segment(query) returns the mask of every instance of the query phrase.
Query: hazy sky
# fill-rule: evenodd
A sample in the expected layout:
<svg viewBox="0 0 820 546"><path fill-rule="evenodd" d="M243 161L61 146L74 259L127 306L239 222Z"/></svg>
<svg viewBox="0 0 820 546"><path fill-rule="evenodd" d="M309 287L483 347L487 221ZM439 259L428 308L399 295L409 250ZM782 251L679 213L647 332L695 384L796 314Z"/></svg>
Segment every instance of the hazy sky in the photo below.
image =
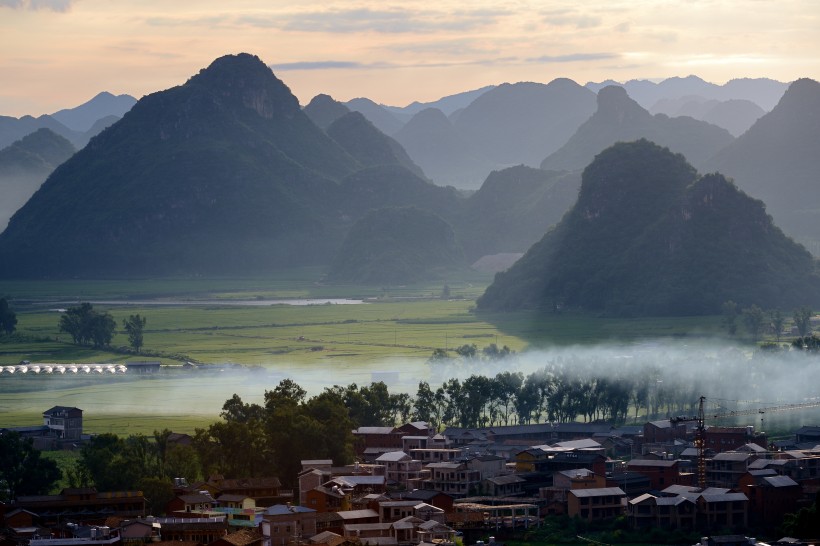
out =
<svg viewBox="0 0 820 546"><path fill-rule="evenodd" d="M736 77L770 77L787 82L803 76L820 80L820 0L404 0L400 2L363 0L231 0L0 0L0 115L42 114L78 105L103 90L140 96L181 84L220 55L242 52L257 54L287 84L304 105L317 93L327 93L342 101L363 95L382 103L402 106L413 100L427 101L490 84L521 81L547 82L557 77L569 77L579 82L696 75L719 84Z"/></svg>

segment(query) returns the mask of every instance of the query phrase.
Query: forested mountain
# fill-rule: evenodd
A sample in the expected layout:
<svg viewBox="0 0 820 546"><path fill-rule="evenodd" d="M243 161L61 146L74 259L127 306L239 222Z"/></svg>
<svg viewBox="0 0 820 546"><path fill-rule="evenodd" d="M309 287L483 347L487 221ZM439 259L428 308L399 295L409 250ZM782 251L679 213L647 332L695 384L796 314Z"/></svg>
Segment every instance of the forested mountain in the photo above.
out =
<svg viewBox="0 0 820 546"><path fill-rule="evenodd" d="M337 223L338 181L358 169L359 163L306 117L288 88L256 57L243 54L219 58L184 85L143 97L123 119L105 131L53 173L31 200L14 216L0 239L0 266L3 275L119 275L149 272L241 271L325 260L341 239Z"/></svg>
<svg viewBox="0 0 820 546"><path fill-rule="evenodd" d="M426 178L423 170L417 166L398 142L380 131L359 112L350 112L335 120L327 127L326 132L363 166L368 167L384 165L401 165L419 177Z"/></svg>
<svg viewBox="0 0 820 546"><path fill-rule="evenodd" d="M580 183L580 173L553 172L520 165L491 173L479 190L469 197L454 224L464 247L468 260L473 261L485 255L500 253L522 253L542 237L548 229L559 221L576 200Z"/></svg>
<svg viewBox="0 0 820 546"><path fill-rule="evenodd" d="M441 187L421 178L400 164L374 166L357 171L342 180L337 206L353 219L357 219L370 210L388 207L415 207L431 211L448 219L461 210L463 198L453 187Z"/></svg>
<svg viewBox="0 0 820 546"><path fill-rule="evenodd" d="M568 214L509 270L499 274L478 302L479 310L505 310L531 307L549 309L578 308L620 315L678 315L718 313L722 303L730 299L743 306L756 304L762 307L820 304L820 282L813 257L802 247L785 236L772 222L762 203L745 195L719 173L700 177L683 157L644 139L636 142L617 144L600 153L584 171L578 200Z"/></svg>
<svg viewBox="0 0 820 546"><path fill-rule="evenodd" d="M74 154L75 149L69 141L48 129L41 128L0 151L0 213L0 233L6 226L9 219L32 195L55 168Z"/></svg>
<svg viewBox="0 0 820 546"><path fill-rule="evenodd" d="M463 253L451 226L440 217L431 212L412 207L398 208L385 208L372 211L354 224L331 265L328 276L329 280L372 284L377 283L398 284L446 277L446 275L466 270L467 266Z"/></svg>
<svg viewBox="0 0 820 546"><path fill-rule="evenodd" d="M699 165L718 151L733 141L731 134L722 128L687 117L673 118L660 114L653 116L628 96L623 87L609 86L599 90L597 100L598 108L594 115L581 125L565 145L542 161L541 169L574 170L582 169L591 162L595 155L616 142L646 138L685 156L693 165Z"/></svg>
<svg viewBox="0 0 820 546"><path fill-rule="evenodd" d="M734 178L736 184L747 193L765 202L768 210L785 232L805 244L816 254L820 253L820 154L820 83L809 79L800 79L791 85L775 108L756 122L748 131L706 163L705 168L722 172Z"/></svg>

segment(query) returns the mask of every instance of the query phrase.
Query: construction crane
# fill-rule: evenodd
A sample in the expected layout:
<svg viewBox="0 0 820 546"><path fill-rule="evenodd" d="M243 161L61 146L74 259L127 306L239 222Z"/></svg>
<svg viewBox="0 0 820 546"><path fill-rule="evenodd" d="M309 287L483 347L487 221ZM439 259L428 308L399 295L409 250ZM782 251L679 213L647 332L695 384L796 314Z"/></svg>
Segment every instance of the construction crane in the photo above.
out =
<svg viewBox="0 0 820 546"><path fill-rule="evenodd" d="M811 402L773 406L763 408L747 409L707 415L705 411L706 400L705 396L700 396L698 406L698 413L696 417L681 416L669 419L674 424L685 422L696 422L696 431L695 446L697 450L697 472L698 486L701 490L706 488L705 425L705 419L718 419L758 414L762 415L766 413L797 410L820 407L820 399Z"/></svg>

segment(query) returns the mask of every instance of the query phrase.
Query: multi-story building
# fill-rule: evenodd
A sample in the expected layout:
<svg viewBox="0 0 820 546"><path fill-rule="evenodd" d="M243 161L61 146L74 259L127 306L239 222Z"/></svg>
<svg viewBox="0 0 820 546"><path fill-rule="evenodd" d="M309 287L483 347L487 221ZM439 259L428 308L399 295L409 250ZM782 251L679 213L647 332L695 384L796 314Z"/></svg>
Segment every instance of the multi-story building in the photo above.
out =
<svg viewBox="0 0 820 546"><path fill-rule="evenodd" d="M568 491L567 498L567 513L571 518L576 516L590 521L617 517L625 513L627 497L624 491L619 488L597 488L573 490Z"/></svg>
<svg viewBox="0 0 820 546"><path fill-rule="evenodd" d="M743 475L747 473L750 463L757 459L754 455L748 452L722 452L715 455L710 459L706 460L706 479L707 485L714 487L720 487L733 488L738 487L739 480Z"/></svg>
<svg viewBox="0 0 820 546"><path fill-rule="evenodd" d="M627 515L632 528L692 529L695 525L696 517L696 503L692 499L682 496L657 496L646 493L627 502Z"/></svg>
<svg viewBox="0 0 820 546"><path fill-rule="evenodd" d="M482 478L480 471L471 469L463 462L430 463L426 468L431 472L430 478L424 480L424 488L440 491L457 498L462 498L476 494L480 490Z"/></svg>

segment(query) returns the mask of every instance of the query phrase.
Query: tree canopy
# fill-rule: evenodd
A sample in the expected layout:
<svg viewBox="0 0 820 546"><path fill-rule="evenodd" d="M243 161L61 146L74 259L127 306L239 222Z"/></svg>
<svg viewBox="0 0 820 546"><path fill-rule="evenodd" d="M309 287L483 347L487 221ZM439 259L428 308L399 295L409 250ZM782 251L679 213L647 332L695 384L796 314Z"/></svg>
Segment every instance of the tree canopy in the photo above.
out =
<svg viewBox="0 0 820 546"><path fill-rule="evenodd" d="M138 354L143 344L143 331L147 321L145 317L141 317L138 313L134 315L129 315L128 319L123 319L123 327L128 335L129 343L132 348L133 348Z"/></svg>
<svg viewBox="0 0 820 546"><path fill-rule="evenodd" d="M11 334L15 331L17 322L16 312L10 309L8 302L5 298L0 298L0 334Z"/></svg>
<svg viewBox="0 0 820 546"><path fill-rule="evenodd" d="M112 316L108 313L102 313L95 311L90 303L85 302L78 306L69 308L60 318L59 326L60 332L65 332L72 336L74 343L80 345L90 345L97 348L109 345L114 335L116 323Z"/></svg>
<svg viewBox="0 0 820 546"><path fill-rule="evenodd" d="M40 452L34 448L32 440L23 438L17 432L11 431L0 434L0 501L7 501L22 495L32 495L47 494L62 475L56 463L49 459L42 458Z"/></svg>

